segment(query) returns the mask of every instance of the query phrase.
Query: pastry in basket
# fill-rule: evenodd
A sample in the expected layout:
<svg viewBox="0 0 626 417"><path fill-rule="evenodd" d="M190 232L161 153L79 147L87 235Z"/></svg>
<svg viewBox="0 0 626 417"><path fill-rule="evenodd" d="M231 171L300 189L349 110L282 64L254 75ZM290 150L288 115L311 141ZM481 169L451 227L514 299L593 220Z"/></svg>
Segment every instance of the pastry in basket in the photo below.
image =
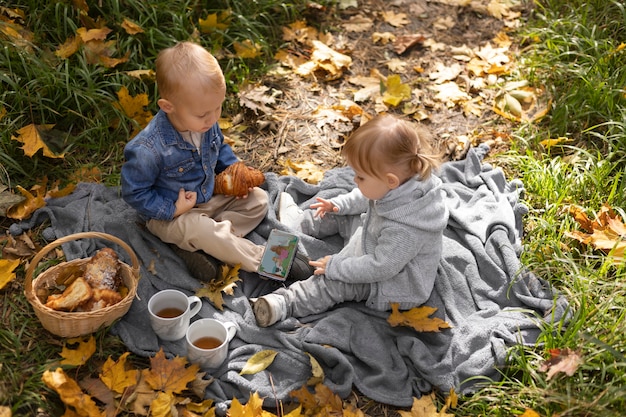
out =
<svg viewBox="0 0 626 417"><path fill-rule="evenodd" d="M74 280L71 285L66 288L62 294L51 294L47 299L46 306L55 310L64 311L74 311L81 305L85 303L91 299L93 294L92 288L84 278L80 277Z"/></svg>
<svg viewBox="0 0 626 417"><path fill-rule="evenodd" d="M119 258L116 252L110 248L103 248L96 253L86 264L84 277L93 289L107 289L117 291L120 284L119 270L120 270Z"/></svg>
<svg viewBox="0 0 626 417"><path fill-rule="evenodd" d="M97 288L93 290L93 294L91 298L86 302L79 307L78 311L94 311L110 306L114 305L122 300L122 295L117 291L109 289L103 288Z"/></svg>
<svg viewBox="0 0 626 417"><path fill-rule="evenodd" d="M257 169L247 166L241 160L231 165L215 177L215 186L214 193L219 194L238 196L243 196L248 194L250 188L260 186L265 180L264 174Z"/></svg>

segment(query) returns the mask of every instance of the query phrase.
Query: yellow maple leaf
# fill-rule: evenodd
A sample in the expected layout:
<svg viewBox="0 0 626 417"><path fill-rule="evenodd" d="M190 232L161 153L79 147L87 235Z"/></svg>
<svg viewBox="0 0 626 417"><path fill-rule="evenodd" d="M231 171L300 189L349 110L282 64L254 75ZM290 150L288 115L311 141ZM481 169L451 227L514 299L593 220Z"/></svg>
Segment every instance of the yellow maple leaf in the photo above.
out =
<svg viewBox="0 0 626 417"><path fill-rule="evenodd" d="M251 59L259 57L261 54L261 50L262 46L257 43L253 43L251 40L247 39L242 42L235 41L233 45L236 53L237 57L246 59Z"/></svg>
<svg viewBox="0 0 626 417"><path fill-rule="evenodd" d="M124 392L126 388L136 385L139 377L139 371L134 369L128 370L126 368L126 359L131 352L126 352L116 361L114 361L109 357L103 366L100 378L105 385L111 390L120 394Z"/></svg>
<svg viewBox="0 0 626 417"><path fill-rule="evenodd" d="M176 399L174 395L170 392L159 392L156 397L152 402L150 408L151 416L156 417L170 417L174 415L172 410L176 403Z"/></svg>
<svg viewBox="0 0 626 417"><path fill-rule="evenodd" d="M263 400L256 391L250 394L248 402L244 406L239 402L237 398L233 398L231 405L229 409L229 416L234 417L254 417L261 416L263 411L262 408Z"/></svg>
<svg viewBox="0 0 626 417"><path fill-rule="evenodd" d="M233 295L236 282L240 280L239 275L240 263L232 267L225 264L221 266L220 278L212 280L203 284L201 288L196 291L196 296L208 298L211 303L220 310L223 310L223 303L222 292L228 295Z"/></svg>
<svg viewBox="0 0 626 417"><path fill-rule="evenodd" d="M619 263L624 262L624 252L626 249L626 243L623 239L626 234L626 226L623 221L609 205L604 204L594 220L590 219L581 207L573 205L568 207L568 211L580 225L585 232L575 231L564 232L565 236L573 238L584 244L593 246L593 248L597 249L609 254L614 261Z"/></svg>
<svg viewBox="0 0 626 417"><path fill-rule="evenodd" d="M0 259L0 291L10 282L14 280L16 275L14 271L18 267L20 263L19 259L12 260L6 259Z"/></svg>
<svg viewBox="0 0 626 417"><path fill-rule="evenodd" d="M64 358L61 362L62 365L78 366L85 364L90 357L95 353L96 347L95 339L92 334L86 341L81 338L76 338L68 339L63 347L60 355ZM66 345L78 344L77 349L71 349Z"/></svg>
<svg viewBox="0 0 626 417"><path fill-rule="evenodd" d="M409 85L402 83L400 75L394 74L387 77L386 89L383 95L383 102L392 106L396 106L402 102L403 100L407 100L411 98L411 89Z"/></svg>
<svg viewBox="0 0 626 417"><path fill-rule="evenodd" d="M58 154L50 150L48 146L42 141L41 133L51 130L56 125L52 124L39 125L31 124L20 129L16 132L18 136L11 136L11 139L16 140L24 144L21 148L26 156L31 157L41 148L44 156L51 158L64 158L64 153Z"/></svg>
<svg viewBox="0 0 626 417"><path fill-rule="evenodd" d="M66 375L62 368L58 368L54 371L46 370L42 376L42 380L48 387L56 392L60 397L62 402L67 406L72 407L76 414L80 416L85 416L104 417L105 413L101 412L92 398L83 392L77 382Z"/></svg>
<svg viewBox="0 0 626 417"><path fill-rule="evenodd" d="M149 102L147 93L141 93L135 96L131 96L127 87L122 86L117 93L118 98L118 102L114 103L114 106L120 109L131 119L137 124L133 127L133 131L131 137L135 136L140 131L149 123L153 116L150 112L145 109Z"/></svg>
<svg viewBox="0 0 626 417"><path fill-rule="evenodd" d="M445 408L439 412L437 411L437 407L435 403L434 404L435 395L432 393L428 395L423 395L420 399L414 398L412 406L411 411L398 411L401 417L452 417L452 415L445 412Z"/></svg>
<svg viewBox="0 0 626 417"><path fill-rule="evenodd" d="M83 42L87 43L87 42L95 40L102 40L106 39L107 35L112 32L112 29L105 27L92 29L88 29L84 27L76 29L76 32Z"/></svg>
<svg viewBox="0 0 626 417"><path fill-rule="evenodd" d="M55 56L62 58L68 58L78 51L79 48L82 44L82 38L78 36L71 36L61 45L59 46L55 52Z"/></svg>
<svg viewBox="0 0 626 417"><path fill-rule="evenodd" d="M94 65L101 65L108 68L112 68L123 62L127 62L130 55L128 51L123 58L114 58L113 56L117 51L115 40L108 41L98 40L92 40L85 43L84 51L87 63Z"/></svg>
<svg viewBox="0 0 626 417"><path fill-rule="evenodd" d="M309 161L299 162L295 162L291 160L287 160L286 162L278 162L285 167L281 172L281 175L294 175L311 184L318 184L323 178L324 172L319 166L314 163Z"/></svg>
<svg viewBox="0 0 626 417"><path fill-rule="evenodd" d="M391 303L392 311L387 320L394 327L402 325L411 327L420 332L439 332L441 329L450 328L450 325L446 322L438 318L430 318L428 317L438 310L437 308L426 306L417 307L400 313L398 303Z"/></svg>
<svg viewBox="0 0 626 417"><path fill-rule="evenodd" d="M151 366L150 370L146 373L146 382L155 390L162 391L168 393L179 393L187 389L187 384L195 380L195 376L199 369L199 366L195 364L185 367L188 363L186 358L177 356L172 359L167 359L162 348L150 360Z"/></svg>
<svg viewBox="0 0 626 417"><path fill-rule="evenodd" d="M309 43L312 40L318 38L318 31L313 27L307 25L306 21L302 20L298 20L290 24L286 27L282 27L282 40L287 42L296 41L305 44Z"/></svg>
<svg viewBox="0 0 626 417"><path fill-rule="evenodd" d="M218 13L208 14L206 19L199 19L198 24L201 33L210 33L214 31L222 31L227 29L230 24L231 14L232 13L228 10Z"/></svg>
<svg viewBox="0 0 626 417"><path fill-rule="evenodd" d="M20 186L17 186L18 191L25 197L25 200L11 207L7 211L6 216L13 219L22 220L30 217L33 212L39 208L43 207L46 204L44 199L45 193L45 187L41 187L35 186L30 190L35 192L34 196L32 193Z"/></svg>
<svg viewBox="0 0 626 417"><path fill-rule="evenodd" d="M136 23L126 18L125 18L122 23L122 27L128 34L133 35L140 33L143 33L144 31L142 27Z"/></svg>

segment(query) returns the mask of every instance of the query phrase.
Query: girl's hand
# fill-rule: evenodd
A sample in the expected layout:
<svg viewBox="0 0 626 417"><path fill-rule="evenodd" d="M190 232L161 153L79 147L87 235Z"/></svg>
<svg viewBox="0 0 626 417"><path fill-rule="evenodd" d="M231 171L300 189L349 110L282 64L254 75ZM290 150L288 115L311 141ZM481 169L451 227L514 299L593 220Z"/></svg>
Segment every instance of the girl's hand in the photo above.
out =
<svg viewBox="0 0 626 417"><path fill-rule="evenodd" d="M319 202L309 205L311 209L316 209L316 212L314 213L314 217L318 217L323 218L327 212L337 212L340 210L333 203L328 200L318 197L315 199Z"/></svg>
<svg viewBox="0 0 626 417"><path fill-rule="evenodd" d="M182 214L190 210L195 206L197 198L196 192L192 191L185 191L182 187L179 191L178 198L175 204L175 210L174 217L177 217Z"/></svg>
<svg viewBox="0 0 626 417"><path fill-rule="evenodd" d="M310 261L309 263L310 265L315 267L314 275L321 275L325 273L325 269L327 264L331 257L330 255L317 260L318 261Z"/></svg>

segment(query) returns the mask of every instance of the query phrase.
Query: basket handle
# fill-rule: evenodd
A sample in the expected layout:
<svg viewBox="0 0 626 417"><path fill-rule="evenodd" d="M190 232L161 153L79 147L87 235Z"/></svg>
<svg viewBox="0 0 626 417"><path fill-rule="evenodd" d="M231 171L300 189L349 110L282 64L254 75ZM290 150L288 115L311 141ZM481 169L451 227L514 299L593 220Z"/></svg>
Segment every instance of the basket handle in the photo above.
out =
<svg viewBox="0 0 626 417"><path fill-rule="evenodd" d="M129 245L121 239L109 234L101 232L81 232L75 234L67 235L52 242L43 247L32 259L26 271L24 284L25 286L25 291L28 293L32 292L32 283L34 271L38 264L49 251L56 247L68 242L84 238L98 238L111 241L119 245L130 255L132 266L132 271L135 278L138 282L140 269L138 259L135 253Z"/></svg>

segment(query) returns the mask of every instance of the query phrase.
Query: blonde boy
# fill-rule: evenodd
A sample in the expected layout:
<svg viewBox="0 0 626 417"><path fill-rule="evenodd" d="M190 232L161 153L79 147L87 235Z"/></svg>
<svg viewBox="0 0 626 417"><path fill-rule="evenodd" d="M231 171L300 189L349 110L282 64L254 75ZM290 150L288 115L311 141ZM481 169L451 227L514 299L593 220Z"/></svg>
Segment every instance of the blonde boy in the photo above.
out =
<svg viewBox="0 0 626 417"><path fill-rule="evenodd" d="M156 60L156 75L159 94L158 105L160 110L147 126L126 145L124 153L126 161L122 168L122 192L124 200L135 209L146 222L148 230L165 242L175 245L193 275L200 279L209 280L215 277L217 270L215 259L231 265L240 264L242 270L255 272L260 262L263 247L243 238L263 220L268 209L268 197L265 191L257 187L249 190L249 194L242 198L213 194L215 176L238 160L224 138L217 122L220 116L226 92L225 79L217 60L201 46L190 42L182 42L160 52Z"/></svg>

